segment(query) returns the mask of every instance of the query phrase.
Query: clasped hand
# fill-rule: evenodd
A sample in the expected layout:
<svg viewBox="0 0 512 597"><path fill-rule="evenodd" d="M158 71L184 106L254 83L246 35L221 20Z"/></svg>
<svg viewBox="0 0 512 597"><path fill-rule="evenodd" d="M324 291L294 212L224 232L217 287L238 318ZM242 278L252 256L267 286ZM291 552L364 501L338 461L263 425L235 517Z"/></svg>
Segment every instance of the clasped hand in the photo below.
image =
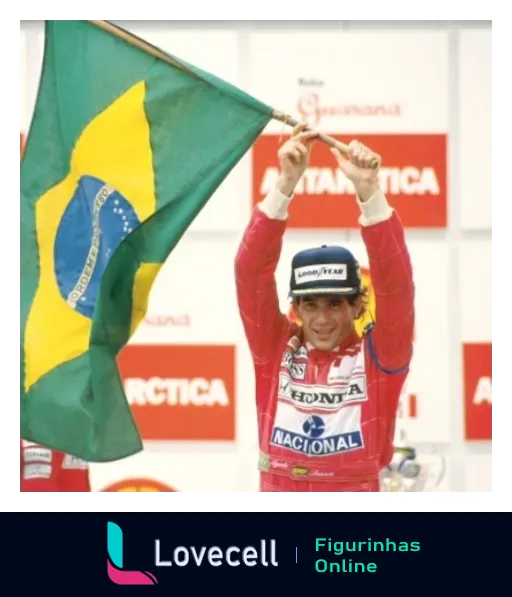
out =
<svg viewBox="0 0 512 597"><path fill-rule="evenodd" d="M281 147L278 152L280 171L277 187L279 191L288 196L292 195L298 183L309 165L312 148L318 137L318 132L310 130L306 123L301 123L293 128L291 136ZM380 162L380 156L364 145L356 140L352 140L348 146L348 152L346 156L337 148L330 148L339 167L347 177L354 185L356 193L361 200L365 201L379 189L378 175L378 168L370 166L375 158Z"/></svg>

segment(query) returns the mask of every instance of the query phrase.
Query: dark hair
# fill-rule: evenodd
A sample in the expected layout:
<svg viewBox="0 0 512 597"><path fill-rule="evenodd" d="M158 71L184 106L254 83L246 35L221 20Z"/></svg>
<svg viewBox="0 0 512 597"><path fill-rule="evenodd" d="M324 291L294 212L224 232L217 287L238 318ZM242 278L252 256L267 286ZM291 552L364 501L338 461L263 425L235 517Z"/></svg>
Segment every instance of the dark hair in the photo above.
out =
<svg viewBox="0 0 512 597"><path fill-rule="evenodd" d="M355 318L356 320L361 319L365 316L368 307L369 299L369 286L361 286L358 294L350 296L337 295L335 294L325 296L336 296L341 299L345 298L350 305L355 305L357 299L361 296L362 302L360 312ZM316 298L324 295L319 294L317 295L310 295L298 296L294 298L291 305L290 314L291 319L295 319L299 317L296 312L295 305L300 303L301 299Z"/></svg>

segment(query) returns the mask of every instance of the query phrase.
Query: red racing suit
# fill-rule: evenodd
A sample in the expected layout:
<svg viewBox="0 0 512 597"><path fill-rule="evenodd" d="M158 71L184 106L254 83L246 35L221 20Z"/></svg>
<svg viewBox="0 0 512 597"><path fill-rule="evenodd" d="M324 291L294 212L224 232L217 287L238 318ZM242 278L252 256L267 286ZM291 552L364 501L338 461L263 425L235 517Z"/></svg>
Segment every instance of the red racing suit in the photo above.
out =
<svg viewBox="0 0 512 597"><path fill-rule="evenodd" d="M297 492L380 491L380 472L392 459L396 416L400 393L407 375L412 353L414 318L414 287L411 262L405 242L403 224L380 191L363 204L356 198L361 210L361 234L367 250L376 306L376 322L360 337L355 330L341 345L330 352L320 352L304 341L300 327L280 311L275 276L286 226L288 199L276 190L255 207L236 256L235 267L238 306L255 369L256 397L259 444L260 491Z"/></svg>
<svg viewBox="0 0 512 597"><path fill-rule="evenodd" d="M20 440L20 492L91 492L88 463L76 457L59 452L26 440Z"/></svg>

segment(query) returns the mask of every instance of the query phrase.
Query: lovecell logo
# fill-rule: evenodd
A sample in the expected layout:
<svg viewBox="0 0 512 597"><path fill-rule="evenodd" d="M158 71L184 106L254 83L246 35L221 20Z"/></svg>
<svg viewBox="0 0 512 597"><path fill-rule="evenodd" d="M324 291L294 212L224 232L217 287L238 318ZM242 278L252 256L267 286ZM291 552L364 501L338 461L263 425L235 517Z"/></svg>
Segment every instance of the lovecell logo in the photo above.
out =
<svg viewBox="0 0 512 597"><path fill-rule="evenodd" d="M133 570L123 570L123 531L116 523L107 522L107 553L108 551L107 565L108 575L111 581L119 585L150 585L157 584L156 578L149 572Z"/></svg>

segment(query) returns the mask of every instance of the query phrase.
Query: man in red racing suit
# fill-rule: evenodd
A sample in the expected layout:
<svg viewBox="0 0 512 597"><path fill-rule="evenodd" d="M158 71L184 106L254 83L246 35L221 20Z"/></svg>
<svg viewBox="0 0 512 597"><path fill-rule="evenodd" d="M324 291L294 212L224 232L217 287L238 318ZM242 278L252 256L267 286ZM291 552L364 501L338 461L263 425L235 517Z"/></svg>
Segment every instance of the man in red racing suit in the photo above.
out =
<svg viewBox="0 0 512 597"><path fill-rule="evenodd" d="M300 124L279 152L281 172L276 187L254 210L236 256L235 269L238 305L255 369L259 446L260 491L335 491L380 491L380 472L391 460L399 395L407 374L412 354L414 318L414 287L411 264L400 219L388 203L378 184L378 168L370 164L380 157L355 140L349 146L348 158L333 149L340 168L354 185L360 216L361 234L367 250L376 304L376 321L359 337L353 323L364 311L364 295L358 263L350 252L342 247L321 247L299 252L292 261L290 293L301 323L294 322L280 311L275 279L290 202L296 185L307 166L312 145L317 134Z"/></svg>
<svg viewBox="0 0 512 597"><path fill-rule="evenodd" d="M20 492L91 492L88 464L79 458L59 452L38 444L21 439L20 444Z"/></svg>

